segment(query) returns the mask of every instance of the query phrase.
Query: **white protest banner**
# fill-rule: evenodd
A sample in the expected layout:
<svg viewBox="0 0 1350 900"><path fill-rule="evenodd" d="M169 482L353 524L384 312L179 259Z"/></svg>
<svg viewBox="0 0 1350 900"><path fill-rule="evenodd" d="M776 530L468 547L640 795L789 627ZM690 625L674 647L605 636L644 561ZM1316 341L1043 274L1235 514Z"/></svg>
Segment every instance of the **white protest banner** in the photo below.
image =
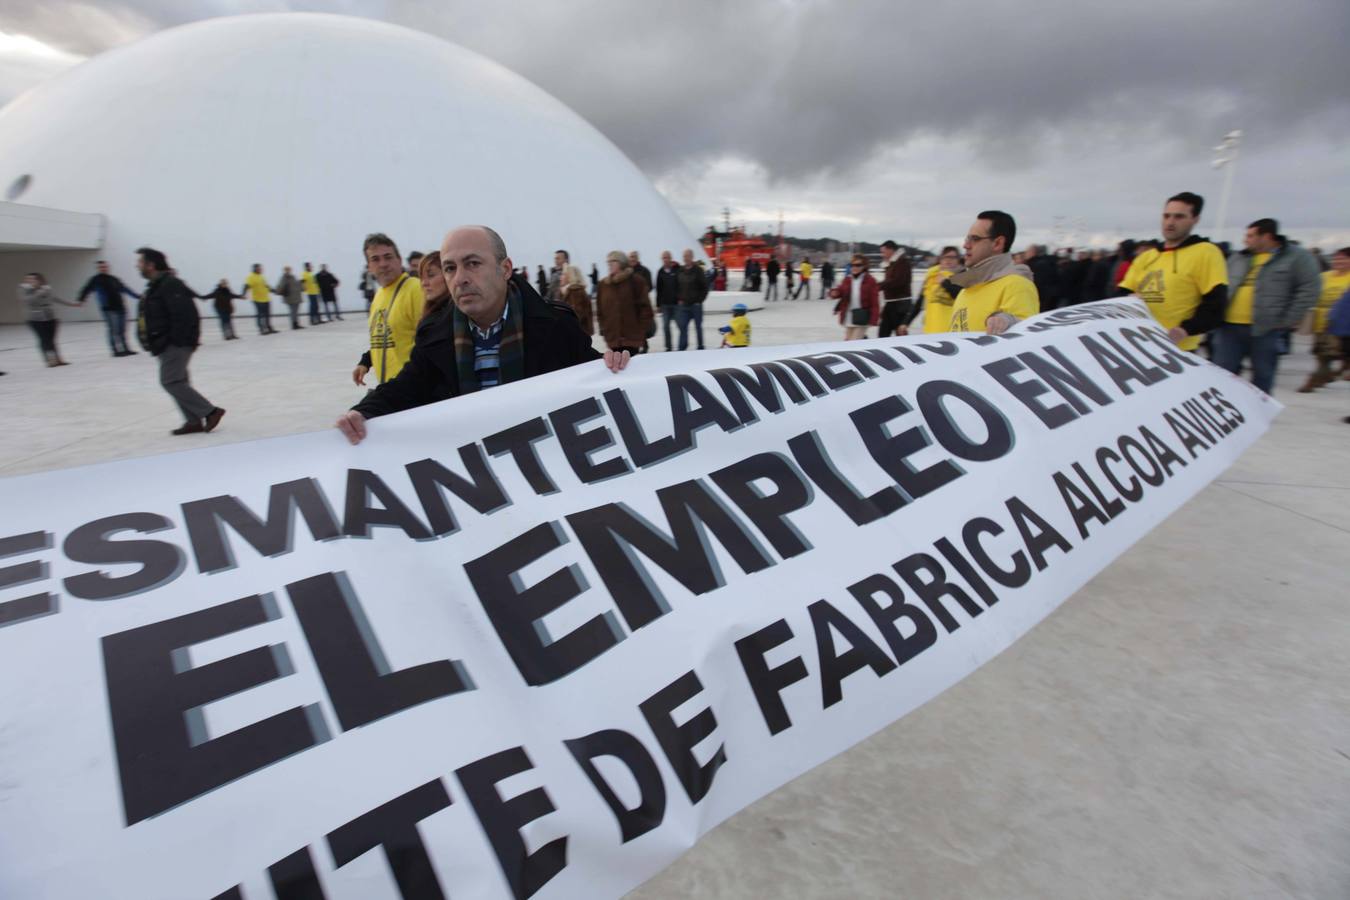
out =
<svg viewBox="0 0 1350 900"><path fill-rule="evenodd" d="M1000 338L953 335L642 357L618 376L595 363L370 422L369 439L351 448L336 430L0 481L0 896L157 898L614 897L644 881L735 811L918 707L1004 649L1226 467L1266 429L1280 407L1226 372L1172 346L1138 300L1101 302L1039 316Z"/></svg>

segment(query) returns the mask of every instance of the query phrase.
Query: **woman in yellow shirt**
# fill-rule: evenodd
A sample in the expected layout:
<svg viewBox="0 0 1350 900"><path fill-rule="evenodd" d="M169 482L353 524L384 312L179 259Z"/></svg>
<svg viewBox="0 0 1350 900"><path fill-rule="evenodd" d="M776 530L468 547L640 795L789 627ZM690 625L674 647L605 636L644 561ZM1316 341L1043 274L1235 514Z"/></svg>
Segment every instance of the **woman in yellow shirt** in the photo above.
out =
<svg viewBox="0 0 1350 900"><path fill-rule="evenodd" d="M1335 380L1336 376L1332 369L1333 363L1345 358L1343 340L1327 331L1328 319L1331 308L1350 288L1350 246L1335 252L1331 259L1331 269L1322 275L1322 288L1317 304L1310 313L1312 319L1313 351L1318 361L1317 368L1297 392L1308 393ZM1350 379L1350 371L1342 361L1342 371Z"/></svg>

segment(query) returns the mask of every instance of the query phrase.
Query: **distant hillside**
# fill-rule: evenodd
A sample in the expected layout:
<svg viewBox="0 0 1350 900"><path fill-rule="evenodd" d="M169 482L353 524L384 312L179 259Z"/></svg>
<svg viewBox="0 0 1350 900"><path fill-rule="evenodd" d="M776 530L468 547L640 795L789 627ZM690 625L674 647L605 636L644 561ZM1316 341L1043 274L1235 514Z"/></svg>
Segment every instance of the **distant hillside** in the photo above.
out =
<svg viewBox="0 0 1350 900"><path fill-rule="evenodd" d="M784 235L783 240L798 253L813 253L846 254L849 249L849 242L830 238L804 238ZM854 249L870 257L874 257L880 254L880 244L857 240L854 244ZM914 257L927 255L926 251L900 243L901 250L908 256ZM775 245L778 239L777 235L770 233L755 235L771 246Z"/></svg>

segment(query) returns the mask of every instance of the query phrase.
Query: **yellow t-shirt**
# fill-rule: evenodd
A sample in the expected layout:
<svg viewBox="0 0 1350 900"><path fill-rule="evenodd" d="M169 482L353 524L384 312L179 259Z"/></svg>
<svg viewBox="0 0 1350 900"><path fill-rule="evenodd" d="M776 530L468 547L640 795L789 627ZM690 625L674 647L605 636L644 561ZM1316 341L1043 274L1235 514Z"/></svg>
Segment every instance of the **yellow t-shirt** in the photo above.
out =
<svg viewBox="0 0 1350 900"><path fill-rule="evenodd" d="M1175 327L1192 317L1202 297L1219 285L1227 285L1226 260L1217 245L1207 242L1198 242L1172 250L1149 249L1136 257L1119 286L1135 294L1145 301L1154 318L1165 328ZM1178 345L1183 349L1192 350L1199 346L1201 335L1193 335Z"/></svg>
<svg viewBox="0 0 1350 900"><path fill-rule="evenodd" d="M303 288L303 293L307 295L318 295L320 292L317 281L313 272L309 271L302 271L300 276Z"/></svg>
<svg viewBox="0 0 1350 900"><path fill-rule="evenodd" d="M987 318L997 312L1006 312L1020 320L1038 314L1040 310L1038 293L1032 280L1017 274L1009 274L993 280L962 289L953 304L949 330L953 332L985 332Z"/></svg>
<svg viewBox="0 0 1350 900"><path fill-rule="evenodd" d="M245 279L244 286L249 291L251 300L256 303L263 303L270 302L271 293L270 288L264 276L259 273L251 272Z"/></svg>
<svg viewBox="0 0 1350 900"><path fill-rule="evenodd" d="M808 262L802 262L800 265L800 273L802 280L809 281L813 272L813 266Z"/></svg>
<svg viewBox="0 0 1350 900"><path fill-rule="evenodd" d="M1252 258L1249 269L1231 299L1225 317L1226 323L1251 325L1252 321L1254 288L1260 270L1270 258L1271 253L1257 253Z"/></svg>
<svg viewBox="0 0 1350 900"><path fill-rule="evenodd" d="M404 274L388 286L379 289L372 300L368 322L370 337L370 352L373 372L381 383L394 378L410 358L417 326L422 316L424 304L424 294L419 280Z"/></svg>
<svg viewBox="0 0 1350 900"><path fill-rule="evenodd" d="M953 297L942 285L942 282L953 274L953 270L944 270L935 265L928 268L921 293L925 304L924 319L924 331L928 334L949 332L951 326Z"/></svg>
<svg viewBox="0 0 1350 900"><path fill-rule="evenodd" d="M729 323L730 330L726 338L728 345L734 347L747 347L750 343L751 326L748 317L744 315L733 316Z"/></svg>
<svg viewBox="0 0 1350 900"><path fill-rule="evenodd" d="M1343 273L1338 273L1333 270L1322 273L1323 285L1315 310L1313 327L1315 333L1322 333L1326 330L1327 320L1331 309L1344 293L1350 289L1350 271Z"/></svg>

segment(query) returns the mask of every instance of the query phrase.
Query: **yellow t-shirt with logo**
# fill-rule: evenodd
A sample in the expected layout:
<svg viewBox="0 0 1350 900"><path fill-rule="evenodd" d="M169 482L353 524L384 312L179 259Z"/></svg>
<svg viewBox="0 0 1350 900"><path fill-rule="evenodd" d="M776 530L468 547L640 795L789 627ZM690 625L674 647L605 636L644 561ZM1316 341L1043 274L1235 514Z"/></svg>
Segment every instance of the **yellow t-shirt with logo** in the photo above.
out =
<svg viewBox="0 0 1350 900"><path fill-rule="evenodd" d="M809 262L802 262L800 265L800 275L803 281L809 281L812 276L813 268Z"/></svg>
<svg viewBox="0 0 1350 900"><path fill-rule="evenodd" d="M1268 262L1271 253L1257 253L1252 257L1250 266L1241 284L1237 288L1230 301L1224 321L1233 324L1252 324L1254 288L1260 270Z"/></svg>
<svg viewBox="0 0 1350 900"><path fill-rule="evenodd" d="M263 303L270 302L271 293L270 288L264 276L259 273L251 272L245 279L244 286L249 291L251 300L256 303Z"/></svg>
<svg viewBox="0 0 1350 900"><path fill-rule="evenodd" d="M748 317L744 315L732 317L729 323L730 330L726 338L727 344L732 347L746 347L750 345L751 326Z"/></svg>
<svg viewBox="0 0 1350 900"><path fill-rule="evenodd" d="M424 304L424 294L419 280L404 274L389 285L379 289L372 300L368 322L370 338L370 354L374 373L381 383L394 379L410 358L417 326L422 317Z"/></svg>
<svg viewBox="0 0 1350 900"><path fill-rule="evenodd" d="M926 274L924 283L921 291L925 306L924 319L924 331L928 334L949 332L951 326L953 297L941 284L953 274L953 270L942 269L937 266L930 266Z"/></svg>
<svg viewBox="0 0 1350 900"><path fill-rule="evenodd" d="M309 271L302 271L301 278L303 289L303 293L307 295L318 295L320 292L317 281L313 272Z"/></svg>
<svg viewBox="0 0 1350 900"><path fill-rule="evenodd" d="M1151 314L1165 328L1176 327L1193 316L1203 296L1218 286L1227 284L1226 260L1218 246L1205 241L1170 250L1149 249L1136 257L1119 286L1135 294L1145 301ZM1202 335L1193 335L1179 344L1182 349L1192 350L1199 346Z"/></svg>
<svg viewBox="0 0 1350 900"><path fill-rule="evenodd" d="M1040 310L1038 293L1032 280L1017 274L1009 274L993 280L962 289L953 304L949 330L953 332L985 332L987 318L998 312L1007 312L1019 320L1038 314Z"/></svg>
<svg viewBox="0 0 1350 900"><path fill-rule="evenodd" d="M1313 329L1315 333L1323 333L1326 329L1328 317L1331 309L1335 304L1350 288L1350 271L1339 273L1333 271L1324 272L1322 276L1322 289L1314 313Z"/></svg>

